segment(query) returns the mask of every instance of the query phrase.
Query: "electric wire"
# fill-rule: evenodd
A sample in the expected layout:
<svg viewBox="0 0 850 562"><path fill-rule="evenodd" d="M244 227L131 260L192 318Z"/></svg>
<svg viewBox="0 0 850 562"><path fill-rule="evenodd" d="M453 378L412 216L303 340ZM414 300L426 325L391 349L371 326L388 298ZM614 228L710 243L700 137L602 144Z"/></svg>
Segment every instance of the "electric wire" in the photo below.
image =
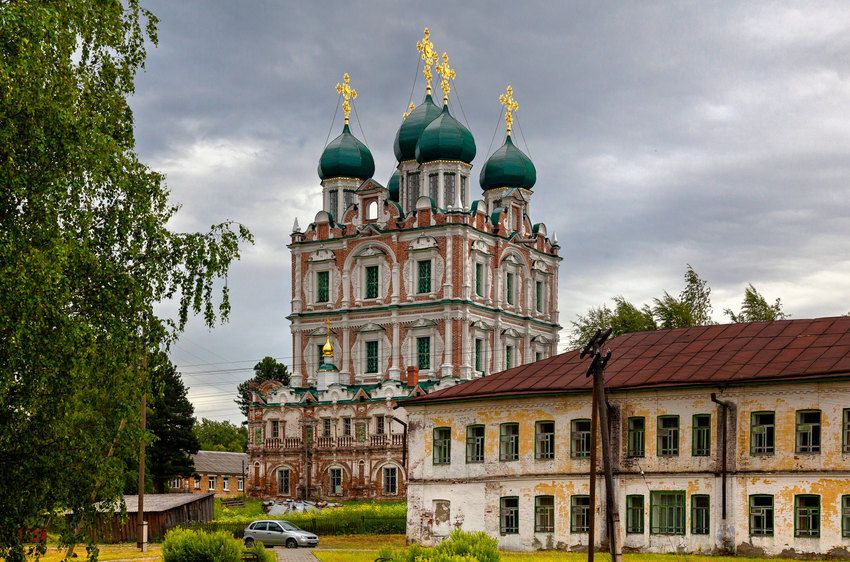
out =
<svg viewBox="0 0 850 562"><path fill-rule="evenodd" d="M340 105L340 101L343 95L339 94L335 111L329 129L324 146L326 148L329 141L330 135L333 129L333 124L334 126L336 116L337 116Z"/></svg>
<svg viewBox="0 0 850 562"><path fill-rule="evenodd" d="M524 134L520 121L518 117L516 117L517 124L524 144L529 157L533 160L533 156L532 155L529 147L524 136Z"/></svg>
<svg viewBox="0 0 850 562"><path fill-rule="evenodd" d="M417 67L415 72L408 103L406 107L405 106L405 111L407 111L407 107L412 103L414 91L415 91L415 86L418 79L419 71L422 62L420 57L417 57Z"/></svg>
<svg viewBox="0 0 850 562"><path fill-rule="evenodd" d="M368 149L369 145L367 138L366 140L365 130L364 132L357 110L356 105L357 104L353 103L351 104L354 110L355 116L357 120L360 131L363 137L364 142L365 143Z"/></svg>
<svg viewBox="0 0 850 562"><path fill-rule="evenodd" d="M499 118L497 120L493 135L491 138L490 144L486 153L485 156L489 156L496 135L498 131L499 123L501 122L504 112L504 107L500 112Z"/></svg>
<svg viewBox="0 0 850 562"><path fill-rule="evenodd" d="M454 92L463 116L467 129L471 129L463 107L462 103L456 83L454 79L451 80L453 87L452 91Z"/></svg>

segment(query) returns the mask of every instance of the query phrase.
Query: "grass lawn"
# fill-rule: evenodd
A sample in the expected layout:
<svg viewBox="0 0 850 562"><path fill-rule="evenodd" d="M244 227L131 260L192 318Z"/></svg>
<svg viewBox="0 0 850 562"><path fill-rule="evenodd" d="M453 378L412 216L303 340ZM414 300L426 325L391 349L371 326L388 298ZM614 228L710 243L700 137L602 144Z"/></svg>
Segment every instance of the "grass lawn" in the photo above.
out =
<svg viewBox="0 0 850 562"><path fill-rule="evenodd" d="M161 560L161 544L148 544L148 552L140 552L135 544L119 544L115 545L99 545L100 553L99 560L109 561L132 560ZM62 560L66 550L65 548L59 548L55 545L48 545L47 554L38 560L48 562L57 562ZM85 545L79 545L74 549L78 560L86 560L86 552Z"/></svg>

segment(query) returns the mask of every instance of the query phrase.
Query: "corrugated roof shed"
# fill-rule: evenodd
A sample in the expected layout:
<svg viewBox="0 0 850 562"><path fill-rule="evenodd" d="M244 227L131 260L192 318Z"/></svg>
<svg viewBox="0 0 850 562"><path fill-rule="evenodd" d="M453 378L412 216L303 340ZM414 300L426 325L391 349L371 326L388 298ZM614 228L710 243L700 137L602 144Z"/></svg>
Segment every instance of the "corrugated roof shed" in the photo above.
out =
<svg viewBox="0 0 850 562"><path fill-rule="evenodd" d="M193 457L195 468L195 472L199 474L221 474L242 475L249 462L247 453L210 451L198 451Z"/></svg>
<svg viewBox="0 0 850 562"><path fill-rule="evenodd" d="M167 511L179 506L201 500L209 496L213 496L213 493L200 494L184 493L166 493L164 494L145 494L144 499L144 512L150 513ZM128 513L138 513L138 495L125 495L124 499Z"/></svg>
<svg viewBox="0 0 850 562"><path fill-rule="evenodd" d="M610 389L626 389L707 384L713 385L772 380L789 380L850 375L850 316L812 319L716 325L625 334L612 339L604 346L613 352L605 372L606 387ZM590 359L581 359L575 350L406 401L405 407L444 401L477 398L590 391L593 381L585 376Z"/></svg>

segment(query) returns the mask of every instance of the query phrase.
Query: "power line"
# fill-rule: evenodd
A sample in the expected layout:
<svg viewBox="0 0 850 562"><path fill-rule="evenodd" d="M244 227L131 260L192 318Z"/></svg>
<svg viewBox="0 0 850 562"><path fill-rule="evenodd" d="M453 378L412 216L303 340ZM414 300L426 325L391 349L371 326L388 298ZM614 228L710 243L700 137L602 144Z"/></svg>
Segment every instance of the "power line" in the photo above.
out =
<svg viewBox="0 0 850 562"><path fill-rule="evenodd" d="M497 120L495 129L486 153L485 156L489 156L496 134L504 112L504 108L501 108L499 117Z"/></svg>
<svg viewBox="0 0 850 562"><path fill-rule="evenodd" d="M339 93L336 107L332 121L330 125L329 130L323 147L327 147L328 141L334 125L336 116L337 116L340 104L341 95Z"/></svg>

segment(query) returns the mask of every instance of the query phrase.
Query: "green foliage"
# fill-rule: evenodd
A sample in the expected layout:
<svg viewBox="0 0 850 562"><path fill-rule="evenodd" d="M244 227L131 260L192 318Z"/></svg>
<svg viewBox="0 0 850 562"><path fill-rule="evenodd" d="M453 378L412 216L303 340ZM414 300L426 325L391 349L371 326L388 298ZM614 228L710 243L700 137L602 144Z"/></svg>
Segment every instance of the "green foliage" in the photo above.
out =
<svg viewBox="0 0 850 562"><path fill-rule="evenodd" d="M285 385L290 384L290 374L286 365L277 361L272 357L266 356L253 367L255 375L252 378L242 382L237 387L237 398L235 402L239 407L243 414L247 417L249 408L251 401L251 388L269 380L276 380Z"/></svg>
<svg viewBox="0 0 850 562"><path fill-rule="evenodd" d="M229 313L226 285L217 300L215 291L239 253L239 243L252 239L245 227L224 222L203 233L175 233L167 227L177 210L161 177L136 158L133 115L126 98L133 93L135 73L143 66L148 41L156 42L156 18L133 0L82 0L50 3L22 0L2 3L0 23L0 186L0 360L0 467L0 556L12 561L23 560L22 530L59 524L63 542L78 541L95 515L95 501L116 505L123 493L125 458L152 434L140 430L138 420L140 395L148 383L142 358L174 341L191 314L201 314L209 327ZM155 304L172 299L177 305L176 319L158 317ZM68 512L68 518L53 515Z"/></svg>
<svg viewBox="0 0 850 562"><path fill-rule="evenodd" d="M427 548L414 544L407 548L397 550L386 548L380 550L377 556L389 558L394 562L498 562L500 558L497 540L482 532L467 532L457 529L451 532L449 537L433 548Z"/></svg>
<svg viewBox="0 0 850 562"><path fill-rule="evenodd" d="M276 562L277 558L274 551L270 551L266 549L262 541L255 541L250 548L246 547L245 551L249 553L253 553L257 555L259 562Z"/></svg>
<svg viewBox="0 0 850 562"><path fill-rule="evenodd" d="M199 444L200 450L237 452L244 452L247 447L248 430L246 426L237 426L226 420L218 421L202 418L201 422L194 425L194 432Z"/></svg>
<svg viewBox="0 0 850 562"><path fill-rule="evenodd" d="M590 308L585 316L579 315L576 321L572 322L574 328L571 336L570 347L575 348L582 346L594 335L597 330L605 330L612 327L612 336L641 331L655 330L656 326L652 313L648 305L638 308L622 296L614 297L615 308L613 311L606 305Z"/></svg>
<svg viewBox="0 0 850 562"><path fill-rule="evenodd" d="M701 279L689 263L685 273L685 287L677 299L665 291L663 297L654 299L653 314L657 321L658 327L664 329L708 325L713 323L711 317L710 288L705 280Z"/></svg>
<svg viewBox="0 0 850 562"><path fill-rule="evenodd" d="M730 309L725 309L724 313L730 317L731 321L735 323L756 322L763 322L787 319L787 315L782 310L782 304L778 297L771 306L766 300L751 283L746 289L740 313L736 314Z"/></svg>
<svg viewBox="0 0 850 562"><path fill-rule="evenodd" d="M240 562L243 549L241 542L223 532L207 533L192 529L178 528L167 531L162 544L162 554L164 562Z"/></svg>

